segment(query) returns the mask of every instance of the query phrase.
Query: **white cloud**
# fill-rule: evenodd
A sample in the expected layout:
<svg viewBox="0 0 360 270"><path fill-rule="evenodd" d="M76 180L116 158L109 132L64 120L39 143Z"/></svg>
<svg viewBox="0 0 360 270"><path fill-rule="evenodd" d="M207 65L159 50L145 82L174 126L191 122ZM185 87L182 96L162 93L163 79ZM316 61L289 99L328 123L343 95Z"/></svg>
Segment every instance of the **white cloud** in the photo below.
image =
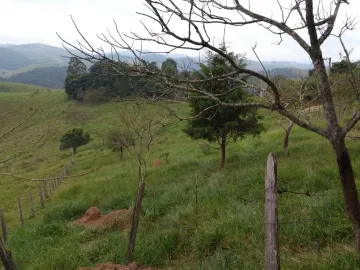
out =
<svg viewBox="0 0 360 270"><path fill-rule="evenodd" d="M146 11L143 4L145 0L1 0L0 33L0 43L26 43L37 42L60 46L62 42L56 37L56 32L66 39L72 42L79 38L69 17L72 15L85 36L98 48L101 44L95 36L109 28L114 29L112 19L116 20L121 31L127 33L131 31L142 32L143 28L139 21L142 16L136 15L136 11ZM255 58L250 48L257 42L257 51L260 57L265 60L285 60L308 61L309 59L296 42L286 37L280 46L274 44L278 38L259 26L227 28L227 41L236 52L241 53L246 52L249 58ZM252 9L268 16L278 16L276 0L252 0ZM353 58L360 58L360 32L357 28L355 31L347 34L345 39L350 48L355 48ZM324 46L324 55L336 58L341 48L339 42L334 38L330 38ZM360 10L360 1L353 1L349 6L345 5L339 17L339 25L345 17L346 13L355 15L356 10ZM222 36L223 32L221 27L212 27L209 31L211 37L217 42ZM154 45L146 45L149 50L157 49ZM152 25L150 21L145 19L146 25ZM180 26L176 30L185 31ZM181 0L175 0L176 4ZM287 4L289 0L283 0Z"/></svg>

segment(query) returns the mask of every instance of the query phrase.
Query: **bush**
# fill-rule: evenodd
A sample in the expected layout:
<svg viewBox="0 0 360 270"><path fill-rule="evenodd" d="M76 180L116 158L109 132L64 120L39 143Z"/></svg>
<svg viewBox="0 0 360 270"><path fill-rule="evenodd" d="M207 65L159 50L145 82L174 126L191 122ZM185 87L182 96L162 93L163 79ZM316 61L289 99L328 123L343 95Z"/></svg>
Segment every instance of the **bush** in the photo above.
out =
<svg viewBox="0 0 360 270"><path fill-rule="evenodd" d="M80 93L78 99L83 102L86 103L97 103L106 101L108 98L107 92L106 88L100 88L98 89L90 89Z"/></svg>
<svg viewBox="0 0 360 270"><path fill-rule="evenodd" d="M93 112L86 108L82 108L76 107L67 113L66 117L68 122L72 124L84 125L90 120L94 118L94 116Z"/></svg>

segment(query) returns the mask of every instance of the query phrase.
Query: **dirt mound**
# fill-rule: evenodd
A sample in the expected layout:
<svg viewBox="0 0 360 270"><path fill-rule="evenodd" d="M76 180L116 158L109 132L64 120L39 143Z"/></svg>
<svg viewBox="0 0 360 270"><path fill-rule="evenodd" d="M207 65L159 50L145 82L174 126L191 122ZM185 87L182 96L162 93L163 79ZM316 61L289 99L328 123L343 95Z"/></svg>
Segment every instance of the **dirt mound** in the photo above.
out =
<svg viewBox="0 0 360 270"><path fill-rule="evenodd" d="M118 227L124 230L130 227L131 221L131 215L130 211L126 209L118 210L113 211L107 214L102 216L100 210L95 207L91 207L86 211L85 215L81 218L72 222L72 224L85 226L87 228L101 228ZM108 268L103 268L106 269Z"/></svg>
<svg viewBox="0 0 360 270"><path fill-rule="evenodd" d="M126 266L115 264L105 263L107 264L102 264L98 265L94 268L80 268L77 270L155 270L155 268L147 267L142 267L135 265L137 264L132 263Z"/></svg>

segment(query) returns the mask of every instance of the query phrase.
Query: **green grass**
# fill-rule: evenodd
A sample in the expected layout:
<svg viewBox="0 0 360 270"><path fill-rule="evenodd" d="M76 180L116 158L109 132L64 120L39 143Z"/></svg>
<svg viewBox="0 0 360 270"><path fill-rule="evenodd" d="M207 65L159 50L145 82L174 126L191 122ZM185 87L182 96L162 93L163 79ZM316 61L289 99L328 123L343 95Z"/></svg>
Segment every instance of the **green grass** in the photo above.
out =
<svg viewBox="0 0 360 270"><path fill-rule="evenodd" d="M12 92L16 93L23 92L35 92L38 90L46 90L48 89L40 86L18 83L8 82L0 82L0 93L3 92Z"/></svg>
<svg viewBox="0 0 360 270"><path fill-rule="evenodd" d="M264 235L263 216L264 170L269 152L275 152L278 157L279 188L300 192L309 191L316 196L310 197L286 193L279 197L279 207L281 263L283 269L360 269L360 260L353 247L353 238L351 226L345 215L342 194L334 157L329 143L319 136L295 126L290 138L289 156L284 156L281 151L283 131L276 123L275 114L264 113L264 122L268 130L258 137L246 139L229 145L226 167L223 171L218 171L220 155L218 150L212 149L207 156L202 153L199 141L193 141L182 133L183 122L167 127L155 141L149 163L169 151L169 163L156 168L149 168L141 218L135 252L135 259L138 264L174 269L263 269L263 249ZM92 112L94 117L82 127L95 139L90 144L79 148L71 174L83 173L102 164L100 170L84 177L68 179L46 202L46 208L42 211L36 201L37 216L29 220L26 198L29 191L36 192L36 183L0 177L0 206L6 210L5 216L10 228L9 247L21 269L76 269L82 266L91 266L105 262L124 263L125 259L128 233L113 229L95 231L71 227L69 223L80 216L91 206L98 206L104 214L114 209L129 208L133 206L137 185L137 174L135 160L131 155L121 162L118 154L102 146L101 134L118 123L116 108L119 104L105 104L83 106ZM0 166L0 170L31 177L45 177L54 173L58 173L71 156L70 152L61 152L58 148L60 135L73 126L67 120L67 114L75 105L60 91L42 91L28 104L18 112L5 120L0 129L0 134L25 116L31 107L41 106L42 111L10 136L0 141L1 157L9 155L48 131L52 131L43 143L27 154L17 159L9 165ZM2 93L0 97L0 113L26 98L27 93ZM352 140L348 142L356 176L360 165L360 142ZM20 196L24 199L25 225L20 228L16 210L16 196ZM196 180L198 184L198 214L195 213L195 184ZM184 104L171 104L185 115L188 110ZM155 217L153 211L155 193Z"/></svg>

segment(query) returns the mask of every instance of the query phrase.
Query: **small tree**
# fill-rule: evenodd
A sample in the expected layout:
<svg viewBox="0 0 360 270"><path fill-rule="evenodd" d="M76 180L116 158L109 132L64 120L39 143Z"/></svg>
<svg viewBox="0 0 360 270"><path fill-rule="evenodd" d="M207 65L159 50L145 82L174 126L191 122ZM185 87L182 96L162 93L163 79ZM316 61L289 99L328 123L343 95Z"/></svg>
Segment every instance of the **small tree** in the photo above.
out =
<svg viewBox="0 0 360 270"><path fill-rule="evenodd" d="M127 148L134 145L135 143L134 139L131 132L126 131L122 131L117 129L115 130L111 130L107 135L107 143L108 147L112 149L114 151L119 151L120 153L121 160L123 160L123 151Z"/></svg>
<svg viewBox="0 0 360 270"><path fill-rule="evenodd" d="M177 64L175 60L171 58L167 58L162 64L161 69L161 71L165 74L172 76L173 76L177 75L178 71Z"/></svg>
<svg viewBox="0 0 360 270"><path fill-rule="evenodd" d="M86 66L82 61L77 58L73 57L71 57L67 71L67 76L65 80L65 91L69 97L69 98L76 99L78 94L79 88L81 88L82 84L84 84L85 75L87 70Z"/></svg>
<svg viewBox="0 0 360 270"><path fill-rule="evenodd" d="M147 173L147 162L151 151L151 147L154 142L156 137L163 126L163 121L165 117L161 115L161 110L154 110L152 106L129 104L122 104L118 111L119 118L133 139L133 143L131 144L133 152L136 157L137 162L139 186L132 216L132 223L129 237L129 241L127 255L127 262L129 263L133 261L133 254L135 246L137 231L139 221L141 212L141 206L144 194L146 173Z"/></svg>
<svg viewBox="0 0 360 270"><path fill-rule="evenodd" d="M188 124L184 131L188 135L194 139L205 139L211 143L216 142L220 145L221 151L221 163L220 167L221 169L225 166L226 148L230 138L234 140L241 139L247 134L255 135L260 133L264 127L258 122L259 117L254 109L242 107L233 108L225 107L216 107L216 102L206 99L199 98L199 95L194 95L190 100L190 104L194 118ZM241 84L232 80L225 80L223 81L210 81L202 85L203 90L218 96L224 101L229 102L237 100L245 100L249 96L241 89ZM226 73L230 72L234 69L227 63L225 59L217 54L209 52L206 64L202 64L199 71L195 72L194 77L202 80ZM244 67L244 60L237 55L230 53L228 54L237 62L239 66ZM246 80L235 75L234 80ZM225 47L221 46L221 51L226 51ZM214 108L204 111L204 108L211 108ZM201 117L194 117L199 115Z"/></svg>
<svg viewBox="0 0 360 270"><path fill-rule="evenodd" d="M77 147L88 144L90 140L90 136L89 133L84 133L83 129L78 128L74 128L74 129L69 130L61 137L60 142L60 150L64 150L72 148L73 149L73 153L76 154Z"/></svg>

